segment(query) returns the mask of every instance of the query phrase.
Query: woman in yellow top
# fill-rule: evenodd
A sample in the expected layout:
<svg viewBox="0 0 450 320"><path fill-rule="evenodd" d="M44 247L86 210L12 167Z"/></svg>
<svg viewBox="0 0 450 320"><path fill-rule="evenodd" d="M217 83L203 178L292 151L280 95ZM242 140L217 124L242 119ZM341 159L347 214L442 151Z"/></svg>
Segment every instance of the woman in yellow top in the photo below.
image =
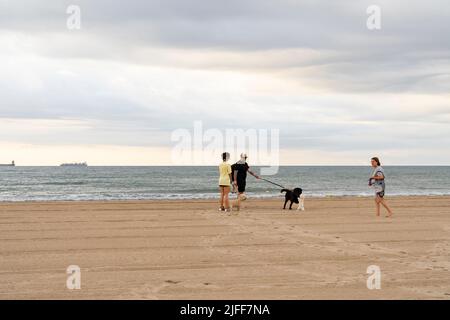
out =
<svg viewBox="0 0 450 320"><path fill-rule="evenodd" d="M219 165L219 172L220 176L219 178L220 200L220 206L219 211L223 211L230 212L229 200L230 184L232 179L231 176L232 170L231 165L226 162L230 159L230 155L228 152L224 152L222 155L223 162Z"/></svg>

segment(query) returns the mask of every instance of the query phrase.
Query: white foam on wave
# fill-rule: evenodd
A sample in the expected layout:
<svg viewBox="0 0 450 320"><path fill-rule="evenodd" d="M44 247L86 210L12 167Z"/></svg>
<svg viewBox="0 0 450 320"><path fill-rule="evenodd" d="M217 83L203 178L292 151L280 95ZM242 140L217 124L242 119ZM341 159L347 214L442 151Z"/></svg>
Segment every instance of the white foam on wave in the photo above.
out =
<svg viewBox="0 0 450 320"><path fill-rule="evenodd" d="M0 202L42 201L82 201L135 200L189 200L216 199L220 196L218 193L188 193L168 194L164 193L158 194L131 193L113 194L67 194L25 195L4 194L0 195ZM306 197L324 198L327 197L365 197L374 196L374 194L369 192L352 193L338 192L316 192L312 193L304 192ZM386 195L389 196L449 196L450 192L393 192ZM247 195L251 198L260 199L281 198L285 195L276 192L270 193L256 193L248 192ZM236 194L230 193L230 199L236 198Z"/></svg>

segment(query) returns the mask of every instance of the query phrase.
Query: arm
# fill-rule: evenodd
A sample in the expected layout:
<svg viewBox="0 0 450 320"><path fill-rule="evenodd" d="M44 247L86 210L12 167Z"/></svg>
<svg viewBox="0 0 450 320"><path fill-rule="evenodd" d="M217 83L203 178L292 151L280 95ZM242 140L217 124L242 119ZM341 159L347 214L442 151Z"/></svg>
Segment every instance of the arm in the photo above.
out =
<svg viewBox="0 0 450 320"><path fill-rule="evenodd" d="M235 193L236 191L236 185L233 180L233 176L231 172L229 175L229 177L232 189L232 192Z"/></svg>
<svg viewBox="0 0 450 320"><path fill-rule="evenodd" d="M254 173L249 169L248 172L249 173L257 179L260 179L260 177Z"/></svg>
<svg viewBox="0 0 450 320"><path fill-rule="evenodd" d="M371 178L371 179L378 180L383 180L385 178L383 174L380 172L379 171L380 175L375 175L372 177Z"/></svg>

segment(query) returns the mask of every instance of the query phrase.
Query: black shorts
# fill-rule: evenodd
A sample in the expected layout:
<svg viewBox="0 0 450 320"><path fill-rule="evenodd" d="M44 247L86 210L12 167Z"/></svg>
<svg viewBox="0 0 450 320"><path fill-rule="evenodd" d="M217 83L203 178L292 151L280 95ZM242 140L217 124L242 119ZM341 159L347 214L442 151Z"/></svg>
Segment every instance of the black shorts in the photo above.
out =
<svg viewBox="0 0 450 320"><path fill-rule="evenodd" d="M237 180L238 192L241 193L245 192L246 182L245 180Z"/></svg>
<svg viewBox="0 0 450 320"><path fill-rule="evenodd" d="M380 196L378 197L383 198L385 193L384 190L379 192L378 193L377 191L376 196Z"/></svg>

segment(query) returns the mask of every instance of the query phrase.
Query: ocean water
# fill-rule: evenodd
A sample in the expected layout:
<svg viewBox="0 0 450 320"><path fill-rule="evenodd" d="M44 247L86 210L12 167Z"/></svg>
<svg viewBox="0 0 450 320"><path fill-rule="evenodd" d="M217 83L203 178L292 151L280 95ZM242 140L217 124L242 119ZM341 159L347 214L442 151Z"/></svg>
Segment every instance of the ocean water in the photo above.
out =
<svg viewBox="0 0 450 320"><path fill-rule="evenodd" d="M45 167L19 167L0 167L0 201L61 200L110 200L133 199L199 199L214 198L218 196L218 167ZM366 184L373 168L358 166L282 166L276 175L264 177L288 188L301 186L306 196L366 196L373 195L373 190ZM450 195L450 166L386 166L386 195ZM250 197L280 197L280 188L249 175L247 179L247 192ZM259 168L253 167L254 172L259 173Z"/></svg>

